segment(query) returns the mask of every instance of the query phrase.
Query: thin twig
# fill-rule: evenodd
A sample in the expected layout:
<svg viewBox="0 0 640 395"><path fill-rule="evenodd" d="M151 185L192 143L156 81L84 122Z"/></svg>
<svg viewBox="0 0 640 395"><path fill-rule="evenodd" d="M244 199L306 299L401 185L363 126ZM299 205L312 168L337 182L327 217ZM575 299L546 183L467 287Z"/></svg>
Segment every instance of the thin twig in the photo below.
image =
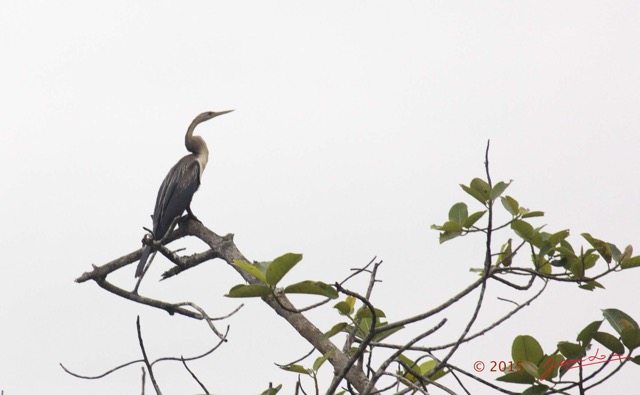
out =
<svg viewBox="0 0 640 395"><path fill-rule="evenodd" d="M481 378L462 369L454 365L446 364L449 369L457 371L468 377L485 385L495 390L506 394L513 395L519 395L521 392L513 392L500 387L492 383L482 379Z"/></svg>
<svg viewBox="0 0 640 395"><path fill-rule="evenodd" d="M144 345L141 332L140 319L137 315L136 325L138 336L139 343L145 365L146 365L151 380L157 395L161 395L162 393L158 385L154 376L151 364L148 359Z"/></svg>
<svg viewBox="0 0 640 395"><path fill-rule="evenodd" d="M146 371L144 367L141 367L142 373L142 378L141 376L142 381L141 386L141 394L144 395L145 393L146 375Z"/></svg>
<svg viewBox="0 0 640 395"><path fill-rule="evenodd" d="M204 385L193 372L189 368L184 358L181 355L181 360L185 369L189 372L192 377L199 385L205 392L208 395L210 395L209 391L207 389Z"/></svg>
<svg viewBox="0 0 640 395"><path fill-rule="evenodd" d="M449 300L434 308L428 311L409 318L390 323L379 327L378 331L382 332L419 321L421 321L442 311L463 298L482 284L484 280L483 278L479 278L468 286L463 290L449 299Z"/></svg>
<svg viewBox="0 0 640 395"><path fill-rule="evenodd" d="M120 365L107 371L104 373L94 376L81 375L72 371L67 368L61 363L59 364L65 372L73 376L78 378L91 380L98 379L102 378L118 370L136 363L144 363L144 359L139 359L137 360L131 361ZM210 354L216 350L223 342L222 340L211 349L199 355L193 357L185 358L186 361L190 361L200 359ZM180 361L180 358L174 357L163 357L157 359L151 363L152 366L159 362L170 361ZM224 338L226 339L229 328L227 326L227 333L225 333Z"/></svg>
<svg viewBox="0 0 640 395"><path fill-rule="evenodd" d="M225 336L220 333L215 327L212 322L214 319L208 316L208 314L199 306L192 302L182 302L174 305L177 306L189 306L195 309L200 313L203 318L207 323L212 331L217 335L220 340L226 341ZM227 315L221 318L216 318L215 320L220 320L220 319L229 317L233 315L239 311L245 304L241 304L233 311Z"/></svg>
<svg viewBox="0 0 640 395"><path fill-rule="evenodd" d="M310 351L302 357L294 361L290 362L286 364L283 364L273 363L280 368L284 368L298 363L302 361L308 357L313 354L313 352L317 349L313 348Z"/></svg>
<svg viewBox="0 0 640 395"><path fill-rule="evenodd" d="M358 268L350 269L355 273L353 273L340 282L340 285L343 286L347 281L363 272L367 271L368 267L374 263L377 258L378 257L374 256L369 263L362 268Z"/></svg>
<svg viewBox="0 0 640 395"><path fill-rule="evenodd" d="M78 378L91 380L98 379L102 378L120 369L137 363L144 362L142 359L131 361L113 368L99 375L93 376L81 375L74 372L65 367L62 363L58 363L64 371L68 374Z"/></svg>

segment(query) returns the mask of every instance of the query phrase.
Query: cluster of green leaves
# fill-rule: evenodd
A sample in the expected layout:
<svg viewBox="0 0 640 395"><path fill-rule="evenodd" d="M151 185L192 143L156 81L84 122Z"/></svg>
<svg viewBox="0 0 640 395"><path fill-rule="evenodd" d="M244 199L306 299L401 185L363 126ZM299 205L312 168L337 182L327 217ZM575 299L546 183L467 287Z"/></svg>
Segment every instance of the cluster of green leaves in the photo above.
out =
<svg viewBox="0 0 640 395"><path fill-rule="evenodd" d="M394 333L404 328L404 326L396 327L392 329L380 332L374 330L388 324L385 320L386 316L384 311L374 307L373 311L367 306L362 306L355 311L356 298L348 295L345 300L338 302L334 307L340 315L347 318L350 322L342 322L335 325L327 334L331 334L340 332L353 333L356 338L362 341L366 341L368 339L373 342L379 342L385 339ZM374 331L372 335L372 328Z"/></svg>
<svg viewBox="0 0 640 395"><path fill-rule="evenodd" d="M492 187L485 181L479 178L474 178L469 185L460 184L461 188L485 207L485 210L476 211L469 215L468 207L466 203L460 202L453 205L449 211L448 221L441 225L432 225L431 228L442 232L440 235L440 244L444 242L473 231L486 230L475 225L478 220L482 218L489 208L499 198L507 211L512 215L514 219L521 219L542 216L545 214L540 211L532 211L520 206L518 202L511 196L501 196L510 185L512 181L506 182L498 182Z"/></svg>
<svg viewBox="0 0 640 395"><path fill-rule="evenodd" d="M261 284L240 284L235 286L228 292L227 297L243 298L248 297L262 297L272 294L281 280L296 264L302 260L302 254L287 253L271 261L267 262L256 262L253 264L240 260L235 260L234 265L250 274L261 282ZM323 282L306 280L301 282L295 283L288 286L283 289L284 294L302 294L319 295L334 299L338 298L338 293L335 288Z"/></svg>
<svg viewBox="0 0 640 395"><path fill-rule="evenodd" d="M531 336L525 335L517 336L514 340L512 346L512 358L518 369L501 376L497 380L505 382L532 385L524 391L522 395L534 395L543 394L550 389L549 385L555 385L555 378L561 378L570 369L589 365L605 363L609 360L614 361L623 361L628 359L635 363L640 365L640 354L631 358L631 352L640 346L640 328L635 320L622 311L615 309L607 309L602 311L604 317L617 333L618 336L600 330L603 320L593 322L588 325L579 333L575 342L562 341L558 343L555 352L549 355L545 354L539 342ZM593 340L612 352L608 355L600 352L598 347L591 355L587 355Z"/></svg>
<svg viewBox="0 0 640 395"><path fill-rule="evenodd" d="M449 211L448 220L441 225L432 225L432 228L441 232L439 238L441 243L472 232L492 232L509 227L520 240L532 248L531 260L536 271L542 274L551 275L554 267L561 269L566 277L578 281L582 289L593 290L597 287L604 288L601 284L594 280L586 278L586 271L594 267L597 261L602 257L610 269L626 269L640 266L640 256L632 257L632 249L629 245L622 254L614 244L600 240L585 232L581 235L590 245L590 249L581 248L578 253L567 239L570 234L568 229L551 233L543 230L544 226L534 227L528 220L529 218L545 216L543 211L532 211L521 206L515 198L508 195L502 196L506 189L510 186L511 182L499 182L492 186L481 178L474 178L469 185L460 185L464 191L478 201L485 209L469 214L467 203L459 202L453 205ZM476 225L489 209L495 210L494 202L499 198L502 206L511 217L505 224L494 226L490 229ZM502 246L495 265L511 266L515 254L511 237Z"/></svg>

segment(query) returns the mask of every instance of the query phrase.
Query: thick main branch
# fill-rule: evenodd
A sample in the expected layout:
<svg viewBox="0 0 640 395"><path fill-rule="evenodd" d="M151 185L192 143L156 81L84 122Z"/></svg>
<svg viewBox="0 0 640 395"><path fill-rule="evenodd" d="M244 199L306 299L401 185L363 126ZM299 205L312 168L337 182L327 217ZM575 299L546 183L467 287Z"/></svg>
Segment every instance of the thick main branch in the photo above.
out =
<svg viewBox="0 0 640 395"><path fill-rule="evenodd" d="M262 297L263 301L282 317L303 337L324 355L331 352L329 360L336 372L342 372L348 364L349 360L346 354L332 343L329 339L325 339L322 332L301 313L299 313L285 295L279 294L277 301L273 295ZM236 260L242 260L250 262L238 249L233 240L233 235L219 236L207 228L202 223L192 220L181 220L179 228L170 235L168 242L189 235L197 237L208 245L215 255L219 257L229 264L250 284L262 284L259 280L248 273L231 264ZM102 266L94 266L93 270L85 273L78 278L76 282L96 281L101 287L122 297L141 303L167 310L168 305L172 307L173 312L180 308L169 304L160 306L144 302L144 298L111 285L111 287L124 292L117 292L105 286L107 275L116 270L135 262L140 259L141 249L121 257ZM362 371L353 367L346 373L346 378L353 387L362 394L370 382Z"/></svg>

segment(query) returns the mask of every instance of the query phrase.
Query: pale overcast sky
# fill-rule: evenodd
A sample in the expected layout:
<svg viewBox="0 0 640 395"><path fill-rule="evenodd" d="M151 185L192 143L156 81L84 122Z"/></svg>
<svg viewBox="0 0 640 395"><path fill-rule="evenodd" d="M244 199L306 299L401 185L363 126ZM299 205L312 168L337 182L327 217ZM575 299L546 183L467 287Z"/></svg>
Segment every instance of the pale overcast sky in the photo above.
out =
<svg viewBox="0 0 640 395"><path fill-rule="evenodd" d="M59 362L82 374L96 374L139 356L134 319L140 314L150 357L200 354L215 342L204 324L133 304L101 290L94 283L76 284L72 281L85 271L139 248L160 183L168 170L185 152L182 136L193 117L204 110L237 110L198 128L210 147L210 161L191 208L207 226L219 234L234 233L237 245L249 259L268 260L288 251L305 253L289 280L317 279L332 282L348 276L350 268L364 265L375 255L384 260L373 301L394 321L438 304L477 278L467 270L482 263L482 239L459 239L440 246L431 224L445 221L449 206L458 201L474 204L457 185L481 175L486 140L490 138L493 181L514 179L508 192L527 207L548 213L535 223L556 230L570 228L576 244L582 231L640 252L639 164L640 128L640 5L634 1L393 1L322 1L60 2L0 0L0 154L3 263L0 267L0 389L6 394L139 394L140 367L128 368L98 381L81 381L62 372ZM296 376L272 365L295 360L311 347L260 301L251 300L230 320L230 341L208 358L190 366L215 394L255 394L265 389L270 381L292 395ZM574 341L579 329L601 317L600 308L618 307L640 320L636 294L640 270L615 274L603 282L608 290L589 293L572 286L555 285L531 307L494 332L460 351L452 361L471 371L474 360L508 360L514 335L535 335L550 354L559 340ZM242 279L220 261L212 261L164 283L155 281L171 263L157 258L140 291L168 301L195 301L214 315L225 315L240 303L222 296ZM165 394L198 393L199 389L180 365L158 365L157 378ZM527 298L494 285L477 328L512 307L495 297ZM470 300L447 314L451 324L425 344L439 344L457 334L475 300ZM637 366L630 366L597 393L630 393L638 388ZM324 331L340 319L330 308L310 315ZM134 288L133 264L110 278L124 288ZM191 252L203 249L200 243L182 242ZM499 375L485 371L479 376L491 381Z"/></svg>

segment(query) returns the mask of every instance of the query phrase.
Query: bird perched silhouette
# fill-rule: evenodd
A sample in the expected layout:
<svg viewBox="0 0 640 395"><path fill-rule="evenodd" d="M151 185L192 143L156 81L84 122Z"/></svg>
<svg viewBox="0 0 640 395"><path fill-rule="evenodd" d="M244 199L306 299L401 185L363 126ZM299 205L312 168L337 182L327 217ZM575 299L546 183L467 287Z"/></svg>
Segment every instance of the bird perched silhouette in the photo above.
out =
<svg viewBox="0 0 640 395"><path fill-rule="evenodd" d="M181 216L186 209L189 216L197 220L190 207L191 201L201 182L201 178L208 161L209 150L205 142L200 136L193 136L194 130L198 124L213 118L233 111L233 110L218 112L205 112L200 114L192 121L185 135L185 145L190 154L185 156L176 163L170 170L159 188L153 216L153 230L152 235L153 241L159 241L164 238L175 219ZM152 246L148 244L144 246L141 258L134 277L140 277L144 271L147 260L152 251Z"/></svg>

